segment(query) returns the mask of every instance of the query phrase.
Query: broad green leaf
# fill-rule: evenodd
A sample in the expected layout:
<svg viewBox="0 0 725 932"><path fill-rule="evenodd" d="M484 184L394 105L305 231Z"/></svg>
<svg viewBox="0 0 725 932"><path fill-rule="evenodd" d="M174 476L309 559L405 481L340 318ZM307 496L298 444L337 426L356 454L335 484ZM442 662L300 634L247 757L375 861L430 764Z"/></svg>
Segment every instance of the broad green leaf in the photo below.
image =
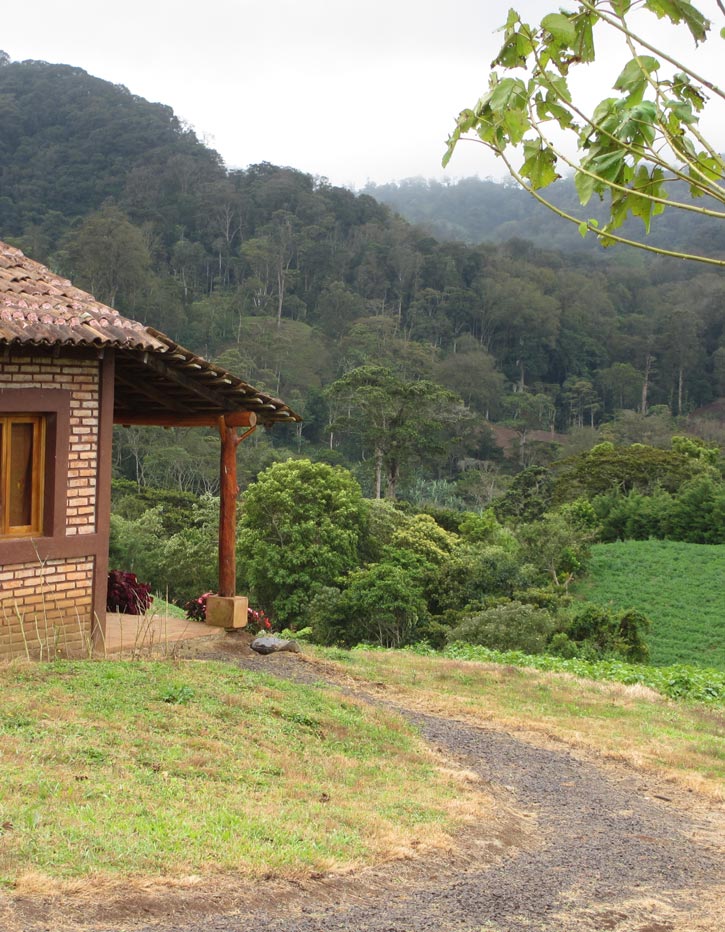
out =
<svg viewBox="0 0 725 932"><path fill-rule="evenodd" d="M654 58L650 56L640 56L629 61L615 82L614 88L628 93L630 102L640 102L648 83L648 75L660 68L660 63Z"/></svg>
<svg viewBox="0 0 725 932"><path fill-rule="evenodd" d="M549 32L557 42L571 48L575 44L577 37L577 31L571 19L566 15L559 13L554 13L546 16L542 19L541 24L542 28Z"/></svg>
<svg viewBox="0 0 725 932"><path fill-rule="evenodd" d="M702 174L710 181L721 181L725 176L725 162L722 157L713 157L704 152L698 153L696 164Z"/></svg>
<svg viewBox="0 0 725 932"><path fill-rule="evenodd" d="M666 18L676 25L684 21L697 44L704 41L711 24L709 20L699 10L686 0L645 0L645 7L656 14L660 18Z"/></svg>
<svg viewBox="0 0 725 932"><path fill-rule="evenodd" d="M554 96L566 102L571 102L572 99L566 78L551 71L539 72L535 77L534 83L548 91L549 95Z"/></svg>
<svg viewBox="0 0 725 932"><path fill-rule="evenodd" d="M601 125L607 117L611 115L617 102L615 98L606 98L597 105L592 116L592 121L595 126Z"/></svg>
<svg viewBox="0 0 725 932"><path fill-rule="evenodd" d="M582 238L585 238L589 230L589 226L586 221L582 221L578 226L579 232Z"/></svg>
<svg viewBox="0 0 725 932"><path fill-rule="evenodd" d="M578 59L584 62L590 62L595 60L595 52L593 32L593 24L599 18L590 13L589 14L578 16L575 22L577 33L577 37L574 46L576 50Z"/></svg>
<svg viewBox="0 0 725 932"><path fill-rule="evenodd" d="M507 20L505 26L501 27L501 29L512 30L514 26L520 22L520 16L516 10L511 7L508 12Z"/></svg>
<svg viewBox="0 0 725 932"><path fill-rule="evenodd" d="M507 38L492 63L492 67L498 65L504 68L509 69L526 66L526 55L522 53L517 34L513 34Z"/></svg>
<svg viewBox="0 0 725 932"><path fill-rule="evenodd" d="M670 100L666 102L670 110L680 123L681 122L690 125L697 122L697 118L693 112L691 103L687 101Z"/></svg>
<svg viewBox="0 0 725 932"><path fill-rule="evenodd" d="M614 85L615 89L625 90L630 89L632 85L640 80L643 74L650 74L659 69L660 65L659 61L651 56L639 56L629 61L617 79Z"/></svg>
<svg viewBox="0 0 725 932"><path fill-rule="evenodd" d="M580 171L575 173L574 180L580 203L584 206L589 202L596 189L596 180L589 174Z"/></svg>
<svg viewBox="0 0 725 932"><path fill-rule="evenodd" d="M552 151L544 147L538 140L524 142L524 149L525 160L521 169L522 176L528 179L535 190L546 187L560 177L556 170L556 157Z"/></svg>
<svg viewBox="0 0 725 932"><path fill-rule="evenodd" d="M700 112L705 105L706 99L700 88L692 85L690 77L681 72L675 75L671 87L672 91L679 99L687 101L692 104L694 110Z"/></svg>
<svg viewBox="0 0 725 932"><path fill-rule="evenodd" d="M503 124L507 131L511 143L516 145L522 140L524 135L530 127L528 113L524 110L507 109L503 115Z"/></svg>
<svg viewBox="0 0 725 932"><path fill-rule="evenodd" d="M657 114L655 105L649 101L645 101L624 111L622 121L615 135L619 139L637 146L651 145L656 136L656 125Z"/></svg>
<svg viewBox="0 0 725 932"><path fill-rule="evenodd" d="M448 164L455 148L460 139L461 135L469 131L476 122L476 116L470 109L466 109L459 115L456 126L451 135L447 141L447 148L442 160L442 166L445 168Z"/></svg>
<svg viewBox="0 0 725 932"><path fill-rule="evenodd" d="M492 111L502 111L506 109L520 109L525 108L527 100L526 88L523 82L517 78L502 78L493 90L489 97L488 104Z"/></svg>
<svg viewBox="0 0 725 932"><path fill-rule="evenodd" d="M617 182L622 171L625 161L625 153L619 149L611 152L599 155L587 161L585 167L599 178L605 181L612 182Z"/></svg>

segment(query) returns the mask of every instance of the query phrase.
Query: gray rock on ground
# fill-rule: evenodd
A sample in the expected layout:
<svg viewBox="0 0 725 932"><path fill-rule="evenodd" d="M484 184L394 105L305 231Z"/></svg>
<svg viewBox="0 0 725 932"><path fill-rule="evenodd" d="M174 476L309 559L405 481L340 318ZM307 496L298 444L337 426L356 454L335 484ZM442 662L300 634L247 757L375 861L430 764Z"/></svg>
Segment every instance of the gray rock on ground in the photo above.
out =
<svg viewBox="0 0 725 932"><path fill-rule="evenodd" d="M283 651L296 652L302 651L297 641L281 639L275 636L264 636L255 638L251 643L251 649L259 653L264 655Z"/></svg>

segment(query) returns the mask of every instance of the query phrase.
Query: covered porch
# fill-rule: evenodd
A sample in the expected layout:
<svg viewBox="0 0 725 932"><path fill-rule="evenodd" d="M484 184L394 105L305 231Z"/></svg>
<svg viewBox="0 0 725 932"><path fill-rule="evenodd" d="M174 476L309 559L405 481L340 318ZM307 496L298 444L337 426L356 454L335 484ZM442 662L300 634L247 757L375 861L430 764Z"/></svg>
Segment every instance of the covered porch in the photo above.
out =
<svg viewBox="0 0 725 932"><path fill-rule="evenodd" d="M112 612L106 612L104 633L98 638L96 645L96 654L101 656L114 655L134 656L158 653L165 655L172 654L183 642L191 640L221 638L224 634L224 629L211 627L202 622L193 621L160 613L156 614L151 610L147 615L131 615Z"/></svg>
<svg viewBox="0 0 725 932"><path fill-rule="evenodd" d="M220 440L219 496L220 500L218 551L219 571L217 593L207 601L207 623L223 628L244 627L247 619L247 599L236 594L236 520L238 489L237 478L237 447L261 425L268 429L279 423L297 423L302 419L282 401L252 387L234 375L186 349L152 328L144 328L145 344L144 348L119 348L113 357L113 423L118 426L205 427L215 430ZM211 635L208 625L172 618L147 616L145 621L130 626L126 615L121 620L109 614L104 618L105 628L97 633L106 650L123 650L140 639L172 642Z"/></svg>

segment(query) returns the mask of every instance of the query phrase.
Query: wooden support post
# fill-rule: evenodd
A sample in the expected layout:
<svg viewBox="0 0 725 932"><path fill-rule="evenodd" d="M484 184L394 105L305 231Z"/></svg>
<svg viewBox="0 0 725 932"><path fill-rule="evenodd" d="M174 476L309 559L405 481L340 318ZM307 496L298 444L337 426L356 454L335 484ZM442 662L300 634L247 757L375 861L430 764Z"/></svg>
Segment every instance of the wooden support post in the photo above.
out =
<svg viewBox="0 0 725 932"><path fill-rule="evenodd" d="M220 510L219 533L219 581L218 594L223 597L231 597L235 596L236 580L236 513L238 492L236 451L239 443L255 430L257 426L253 426L239 436L236 426L230 426L224 417L219 417L218 424L221 441L220 472Z"/></svg>

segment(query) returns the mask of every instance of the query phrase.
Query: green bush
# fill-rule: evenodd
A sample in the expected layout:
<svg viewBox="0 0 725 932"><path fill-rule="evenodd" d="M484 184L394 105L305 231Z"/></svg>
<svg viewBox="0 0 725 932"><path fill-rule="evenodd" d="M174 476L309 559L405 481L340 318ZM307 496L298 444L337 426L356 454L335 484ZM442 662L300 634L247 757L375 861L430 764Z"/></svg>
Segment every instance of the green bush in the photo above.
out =
<svg viewBox="0 0 725 932"><path fill-rule="evenodd" d="M114 514L130 520L137 520L150 510L155 510L161 521L166 535L174 534L184 529L188 524L190 511L199 500L199 496L189 492L145 486L139 487L136 483L126 479L114 479L112 483L112 510Z"/></svg>
<svg viewBox="0 0 725 932"><path fill-rule="evenodd" d="M493 596L503 596L511 598L516 590L528 588L534 581L536 572L529 564L523 563L510 551L499 546L460 544L430 577L428 592L431 608L435 614L442 614L448 610L459 611L468 606L482 606L487 598Z"/></svg>
<svg viewBox="0 0 725 932"><path fill-rule="evenodd" d="M591 659L618 657L630 662L644 662L648 656L648 650L644 637L651 624L641 612L631 609L617 614L605 608L594 605L587 605L572 613L563 631L569 642L577 645L577 655ZM552 652L564 656L571 655L563 640L559 639L551 645Z"/></svg>
<svg viewBox="0 0 725 932"><path fill-rule="evenodd" d="M517 522L530 522L538 519L551 507L554 484L553 475L548 468L541 466L531 466L518 473L505 493L492 505L498 520Z"/></svg>
<svg viewBox="0 0 725 932"><path fill-rule="evenodd" d="M588 451L569 458L560 464L554 490L554 501L566 501L581 497L591 498L599 494L636 491L650 493L659 488L672 492L680 488L683 483L698 476L713 475L714 469L705 459L692 457L682 452L661 449L637 443L629 446L619 446L606 442L595 446Z"/></svg>
<svg viewBox="0 0 725 932"><path fill-rule="evenodd" d="M470 543L477 543L493 545L515 552L519 546L513 532L499 523L492 508L480 513L467 512L460 522L460 533L464 540Z"/></svg>
<svg viewBox="0 0 725 932"><path fill-rule="evenodd" d="M319 587L336 585L337 580L360 564L362 546L367 532L367 512L359 485L347 470L305 460L291 460L268 468L247 489L244 496L238 546L239 568L256 602L270 612L278 625L299 626L304 623L310 601Z"/></svg>
<svg viewBox="0 0 725 932"><path fill-rule="evenodd" d="M218 591L218 557L219 499L207 493L191 509L186 527L169 537L163 546L159 570L164 584L173 600L182 605L202 592Z"/></svg>
<svg viewBox="0 0 725 932"><path fill-rule="evenodd" d="M528 654L536 654L544 652L555 627L555 620L548 611L514 601L506 603L469 616L449 632L448 637L449 643L462 642L502 650L520 650Z"/></svg>
<svg viewBox="0 0 725 932"><path fill-rule="evenodd" d="M588 660L577 657L569 658L547 654L529 655L519 651L497 651L485 647L455 642L444 649L443 655L452 659L490 662L531 668L544 671L562 672L581 677L595 680L645 685L672 699L725 705L725 672L679 664L660 668L642 664L632 664L617 660ZM418 652L429 653L430 649L425 644L415 648Z"/></svg>
<svg viewBox="0 0 725 932"><path fill-rule="evenodd" d="M367 513L367 526L363 549L364 556L368 558L369 562L374 562L380 559L383 548L391 544L394 533L409 524L411 518L397 504L388 499L374 499L365 501Z"/></svg>
<svg viewBox="0 0 725 932"><path fill-rule="evenodd" d="M155 591L163 590L163 575L161 571L163 548L166 538L160 508L151 508L135 518L128 518L113 513L110 520L109 565L113 567L120 567L150 582Z"/></svg>
<svg viewBox="0 0 725 932"><path fill-rule="evenodd" d="M725 484L708 477L702 477L684 483L674 494L657 488L649 494L633 491L626 495L613 493L596 497L592 504L598 515L601 528L599 536L603 543L621 540L667 539L702 544L725 543Z"/></svg>
<svg viewBox="0 0 725 932"><path fill-rule="evenodd" d="M455 546L458 540L458 536L445 530L437 524L432 517L426 514L418 514L408 520L407 524L403 525L393 532L391 542L393 547L410 551L432 565L439 565L445 561Z"/></svg>
<svg viewBox="0 0 725 932"><path fill-rule="evenodd" d="M371 565L351 573L346 580L347 586L343 591L328 587L320 591L311 604L310 613L314 639L322 643L351 647L359 643L370 643L385 647L399 647L421 639L426 633L423 627L428 621L428 613L423 594L409 574L400 567L384 563Z"/></svg>
<svg viewBox="0 0 725 932"><path fill-rule="evenodd" d="M579 524L578 519L565 511L548 512L539 520L518 526L517 534L522 546L522 556L538 569L557 587L561 586L566 589L575 577L583 574L590 558L590 544L591 534Z"/></svg>

